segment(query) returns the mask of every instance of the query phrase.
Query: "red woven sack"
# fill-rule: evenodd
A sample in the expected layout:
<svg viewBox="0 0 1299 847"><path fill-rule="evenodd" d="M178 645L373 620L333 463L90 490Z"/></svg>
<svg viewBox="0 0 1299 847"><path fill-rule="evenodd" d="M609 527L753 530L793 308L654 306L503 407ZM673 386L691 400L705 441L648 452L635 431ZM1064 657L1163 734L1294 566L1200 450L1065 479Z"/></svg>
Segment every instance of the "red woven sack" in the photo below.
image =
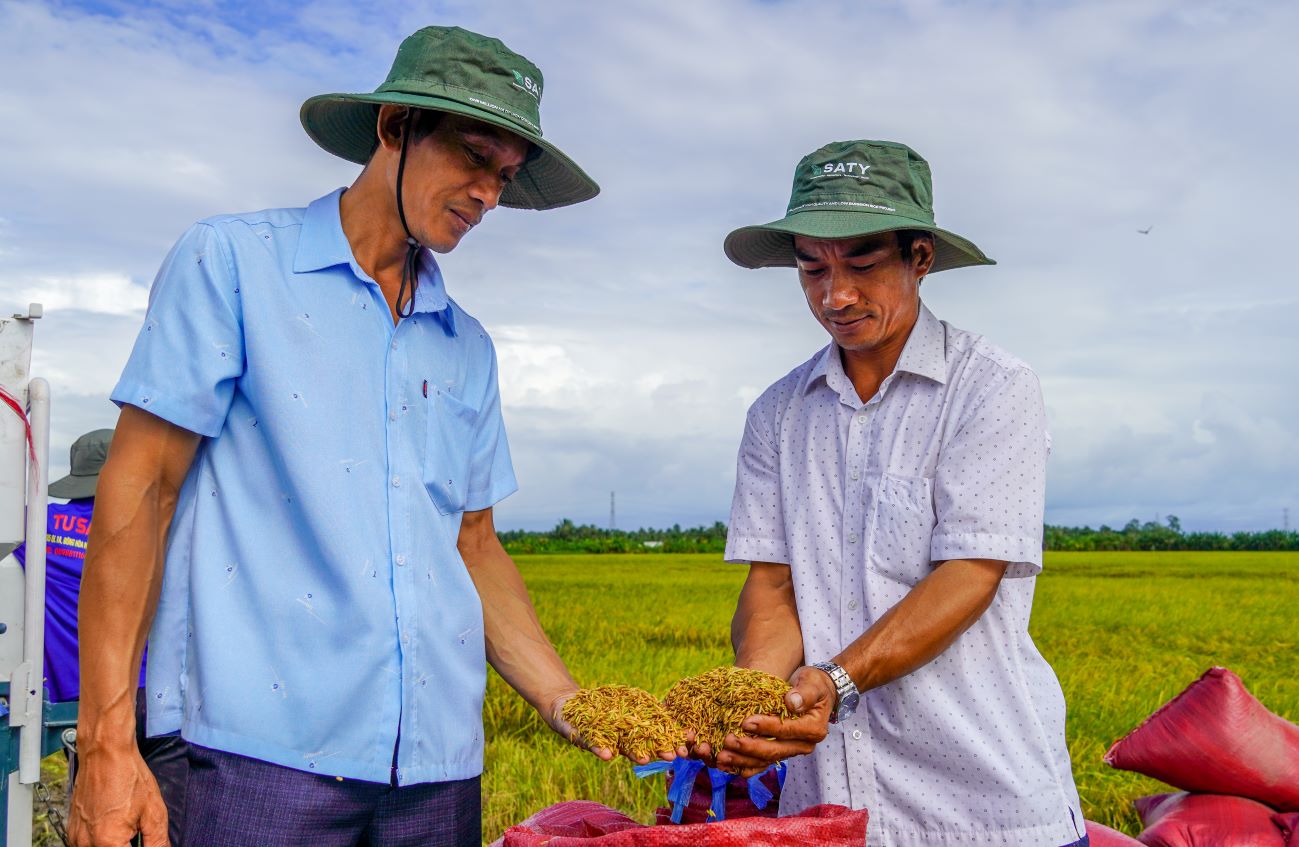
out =
<svg viewBox="0 0 1299 847"><path fill-rule="evenodd" d="M643 825L622 812L593 801L579 800L563 802L542 809L511 829L525 829L577 838L591 838ZM502 836L492 843L489 847L502 847L506 839Z"/></svg>
<svg viewBox="0 0 1299 847"><path fill-rule="evenodd" d="M510 827L503 836L502 847L647 847L744 847L749 844L767 847L786 847L790 845L817 845L821 847L860 847L865 841L868 814L866 810L850 810L845 807L825 804L812 807L797 815L780 818L752 817L709 823L656 826L638 825L599 835L574 835L548 832L548 825L534 823ZM621 814L598 804L590 804L604 810L595 813L603 821L608 813ZM553 806L528 819L547 817Z"/></svg>
<svg viewBox="0 0 1299 847"><path fill-rule="evenodd" d="M1133 803L1146 828L1137 839L1149 847L1286 847L1280 830L1272 821L1273 811L1262 804L1242 797L1179 792L1139 798Z"/></svg>
<svg viewBox="0 0 1299 847"><path fill-rule="evenodd" d="M1272 818L1273 822L1280 828L1287 847L1299 847L1299 812L1275 813Z"/></svg>
<svg viewBox="0 0 1299 847"><path fill-rule="evenodd" d="M1141 847L1141 842L1127 835L1105 826L1091 821L1085 821L1085 828L1089 841L1090 847Z"/></svg>
<svg viewBox="0 0 1299 847"><path fill-rule="evenodd" d="M1239 677L1226 668L1215 667L1154 713L1137 728L1112 746L1103 760L1115 768L1138 772L1184 790L1250 798L1282 811L1299 811L1299 727L1272 713L1247 691Z"/></svg>

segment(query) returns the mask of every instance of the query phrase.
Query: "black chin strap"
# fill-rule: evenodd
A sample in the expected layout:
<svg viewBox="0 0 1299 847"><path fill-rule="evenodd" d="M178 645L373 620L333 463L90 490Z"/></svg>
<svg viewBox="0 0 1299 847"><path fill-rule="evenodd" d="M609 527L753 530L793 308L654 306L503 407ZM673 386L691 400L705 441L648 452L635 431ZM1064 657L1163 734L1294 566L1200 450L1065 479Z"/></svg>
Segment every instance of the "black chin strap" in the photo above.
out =
<svg viewBox="0 0 1299 847"><path fill-rule="evenodd" d="M396 194L397 208L402 225L406 233L408 248L404 262L401 282L396 302L396 314L403 319L413 315L414 307L413 303L418 282L417 274L418 270L419 244L410 231L404 212L403 195L404 170L409 142L417 110L410 108L408 113L403 132L401 150L397 175ZM405 294L409 284L409 297Z"/></svg>

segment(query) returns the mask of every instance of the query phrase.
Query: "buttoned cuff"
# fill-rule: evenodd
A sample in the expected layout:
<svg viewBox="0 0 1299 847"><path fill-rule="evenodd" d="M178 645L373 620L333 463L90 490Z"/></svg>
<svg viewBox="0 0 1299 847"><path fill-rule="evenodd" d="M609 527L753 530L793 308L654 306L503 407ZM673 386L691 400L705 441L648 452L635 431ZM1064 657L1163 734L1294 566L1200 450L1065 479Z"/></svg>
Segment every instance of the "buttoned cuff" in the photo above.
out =
<svg viewBox="0 0 1299 847"><path fill-rule="evenodd" d="M738 536L728 536L724 557L727 563L748 564L754 561L786 564L790 564L786 544L783 539L767 539Z"/></svg>
<svg viewBox="0 0 1299 847"><path fill-rule="evenodd" d="M933 534L931 541L930 560L936 562L957 559L986 559L1008 562L1005 577L1018 578L1035 576L1042 571L1042 544L1040 539L1011 535L1002 535L986 533L960 533L956 534Z"/></svg>

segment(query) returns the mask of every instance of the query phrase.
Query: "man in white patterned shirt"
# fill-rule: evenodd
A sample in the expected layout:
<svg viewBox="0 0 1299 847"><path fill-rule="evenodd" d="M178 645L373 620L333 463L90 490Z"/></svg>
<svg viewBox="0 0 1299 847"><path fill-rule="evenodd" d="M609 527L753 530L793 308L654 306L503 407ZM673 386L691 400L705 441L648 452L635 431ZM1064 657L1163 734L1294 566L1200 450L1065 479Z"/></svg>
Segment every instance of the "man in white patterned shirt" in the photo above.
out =
<svg viewBox="0 0 1299 847"><path fill-rule="evenodd" d="M741 448L726 559L750 565L731 630L738 663L791 679L794 720L752 717L745 724L756 737L730 738L717 754L718 765L747 775L791 755L780 810L785 815L822 802L869 808L868 846L993 845L1048 847L1088 843L1064 737L1065 706L1059 683L1027 633L1035 579L1041 569L1045 474L1049 440L1038 378L1025 364L982 338L939 321L919 300L920 281L936 271L992 262L970 241L934 226L929 165L907 146L873 140L830 143L800 161L786 218L737 230L726 238L726 254L742 267L796 267L810 309L834 341L768 389L750 408Z"/></svg>

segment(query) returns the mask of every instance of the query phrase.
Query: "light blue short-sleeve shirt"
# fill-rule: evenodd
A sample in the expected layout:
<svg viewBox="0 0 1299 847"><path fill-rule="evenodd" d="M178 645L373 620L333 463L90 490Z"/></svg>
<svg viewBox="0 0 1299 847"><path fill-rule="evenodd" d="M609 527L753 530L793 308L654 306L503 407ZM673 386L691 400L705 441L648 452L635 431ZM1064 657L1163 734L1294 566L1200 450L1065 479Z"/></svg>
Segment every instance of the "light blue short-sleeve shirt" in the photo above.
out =
<svg viewBox="0 0 1299 847"><path fill-rule="evenodd" d="M483 327L448 297L432 254L423 253L413 315L394 325L379 286L357 265L340 224L339 190L302 208L210 218L193 226L172 249L153 284L144 325L113 397L204 436L181 493L170 533L162 593L150 638L147 683L150 735L179 731L190 742L311 772L399 784L465 779L482 773L482 708L486 670L480 599L455 545L463 512L488 508L516 489L501 413L494 348Z"/></svg>

